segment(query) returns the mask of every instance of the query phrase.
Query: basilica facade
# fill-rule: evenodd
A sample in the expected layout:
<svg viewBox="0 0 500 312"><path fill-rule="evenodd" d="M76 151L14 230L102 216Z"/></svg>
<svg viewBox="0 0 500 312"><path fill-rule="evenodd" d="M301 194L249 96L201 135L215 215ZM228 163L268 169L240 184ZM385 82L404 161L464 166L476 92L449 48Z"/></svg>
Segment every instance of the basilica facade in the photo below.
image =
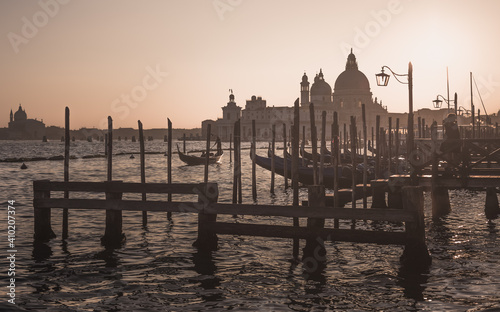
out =
<svg viewBox="0 0 500 312"><path fill-rule="evenodd" d="M330 126L333 122L334 111L338 113L340 131L343 132L344 124L348 130L351 116L356 116L358 131L362 131L362 104L365 104L368 136L371 132L371 127L375 128L376 116L380 115L382 126L386 127L388 116L387 109L382 106L382 102L373 97L368 79L358 68L356 57L351 51L347 58L345 69L336 79L333 90L326 80L322 69L316 74L311 85L307 73L303 74L300 84L300 132L305 134L306 138L310 138L311 128L309 105L313 102L315 111L314 115L318 138L321 138L321 124L322 112L326 112L327 127L325 135L328 140L330 139ZM212 124L212 133L216 134L223 140L228 140L233 131L234 122L241 117L241 132L243 140L250 140L252 136L252 120L255 120L257 140L270 140L272 135L272 126L275 125L277 139L281 139L284 133L283 126L289 138L293 121L294 108L290 106L267 106L266 100L261 97L253 96L246 103L244 109L236 104L234 96L231 92L227 105L222 107L223 117L216 120L207 120L202 123L202 133L206 133L206 127L208 123Z"/></svg>

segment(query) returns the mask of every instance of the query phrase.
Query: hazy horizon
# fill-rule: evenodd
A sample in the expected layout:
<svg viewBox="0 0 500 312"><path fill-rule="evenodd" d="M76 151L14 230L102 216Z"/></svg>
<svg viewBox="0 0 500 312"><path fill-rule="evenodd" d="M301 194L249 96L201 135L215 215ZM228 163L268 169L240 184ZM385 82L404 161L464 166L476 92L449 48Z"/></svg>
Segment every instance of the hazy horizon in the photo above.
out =
<svg viewBox="0 0 500 312"><path fill-rule="evenodd" d="M373 95L384 102L390 112L406 112L408 108L408 86L397 83L392 77L388 87L376 87L375 76L384 64L400 74L406 74L409 60L414 66L414 109L431 108L437 93L446 96L446 68L449 67L450 97L457 91L460 105L469 108L470 100L469 71L473 74L488 113L496 113L500 107L500 64L495 61L500 51L500 44L493 37L500 26L500 21L496 15L500 8L499 1L440 1L387 0L346 2L321 0L313 1L214 0L208 1L117 1L42 0L38 1L4 1L0 3L0 24L4 34L0 49L4 73L0 81L1 86L0 127L7 127L10 110L16 111L20 102L30 118L43 119L46 125L64 126L64 106L71 107L71 130L86 127L105 128L106 116L113 116L115 128L137 127L137 120L141 119L145 129L166 128L166 117L172 120L174 128L200 128L202 120L221 118L221 108L228 100L228 89L233 89L237 104L243 108L252 95L263 96L269 106L291 106L300 93L299 84L305 70L311 82L321 67L327 82L333 87L337 77L344 69L348 51L353 48L361 71L368 77ZM484 113L478 93L474 90L474 104Z"/></svg>

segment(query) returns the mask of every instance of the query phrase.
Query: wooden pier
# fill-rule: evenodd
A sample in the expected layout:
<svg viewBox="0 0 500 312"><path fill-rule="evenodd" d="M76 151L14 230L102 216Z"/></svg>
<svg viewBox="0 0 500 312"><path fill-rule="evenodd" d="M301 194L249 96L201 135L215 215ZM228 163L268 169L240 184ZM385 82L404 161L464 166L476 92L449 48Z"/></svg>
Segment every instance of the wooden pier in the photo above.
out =
<svg viewBox="0 0 500 312"><path fill-rule="evenodd" d="M405 250L401 261L408 263L418 258L420 264L431 261L425 243L423 191L421 187L406 186L401 189L406 199L402 209L366 209L336 208L323 206L294 206L239 204L218 203L218 186L214 183L186 184L154 183L128 183L120 181L90 182L58 182L45 180L33 181L34 193L35 241L45 241L55 237L51 224L51 208L74 209L90 209L116 211L184 212L198 214L198 238L193 245L202 249L213 250L217 248L217 234L241 235L304 239L311 239L315 240L319 238L323 241L341 241L363 243L390 244L405 245ZM365 220L400 222L405 223L405 231L371 231L367 230L326 228L322 225L308 222L306 227L294 226L217 222L217 215L233 215L270 216L294 218L305 218L309 220L328 219ZM197 201L188 202L141 200L127 200L122 198L125 193L146 194L197 194ZM103 240L103 244L115 247L120 246L125 234L123 233L121 215L112 222L106 222L105 234L110 238ZM55 192L101 193L106 195L106 199L59 198L51 196ZM309 191L312 196L308 199L312 202L320 197L324 197L324 188L319 186L310 186Z"/></svg>

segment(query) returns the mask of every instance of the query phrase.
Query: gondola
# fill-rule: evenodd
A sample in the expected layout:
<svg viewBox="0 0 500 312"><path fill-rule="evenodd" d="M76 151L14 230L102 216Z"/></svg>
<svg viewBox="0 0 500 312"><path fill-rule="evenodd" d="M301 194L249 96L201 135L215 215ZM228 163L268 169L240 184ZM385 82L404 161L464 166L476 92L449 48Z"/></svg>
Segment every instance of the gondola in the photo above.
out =
<svg viewBox="0 0 500 312"><path fill-rule="evenodd" d="M339 188L350 188L352 185L352 172L351 168L347 166L343 166L338 172L338 176ZM299 182L305 185L314 185L313 176L313 168L302 166L299 161ZM326 187L332 187L334 178L334 168L330 167L326 167L323 171L323 177ZM265 169L271 170L271 158L254 155L256 164ZM275 173L284 177L284 158L275 155ZM291 178L291 159L288 159L287 166L288 169L286 177ZM356 180L358 184L362 182L362 173L358 172Z"/></svg>
<svg viewBox="0 0 500 312"><path fill-rule="evenodd" d="M177 143L177 148L179 157L181 161L182 161L188 165L204 165L206 162L206 157L204 153L200 156L195 156L184 154L184 153L180 151L179 145ZM220 162L220 161L223 155L223 151L220 149L218 149L217 153L213 154L214 153L210 153L209 158L209 164L221 163Z"/></svg>

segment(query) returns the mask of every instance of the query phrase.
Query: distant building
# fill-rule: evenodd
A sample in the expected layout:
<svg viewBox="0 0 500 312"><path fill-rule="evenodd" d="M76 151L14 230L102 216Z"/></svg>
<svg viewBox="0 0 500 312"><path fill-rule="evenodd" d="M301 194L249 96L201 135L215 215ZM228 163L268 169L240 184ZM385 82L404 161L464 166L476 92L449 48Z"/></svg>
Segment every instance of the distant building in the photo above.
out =
<svg viewBox="0 0 500 312"><path fill-rule="evenodd" d="M39 121L35 119L28 119L27 114L19 103L19 108L14 114L11 109L10 116L10 121L8 125L8 139L42 139L45 134L45 125L43 121Z"/></svg>

